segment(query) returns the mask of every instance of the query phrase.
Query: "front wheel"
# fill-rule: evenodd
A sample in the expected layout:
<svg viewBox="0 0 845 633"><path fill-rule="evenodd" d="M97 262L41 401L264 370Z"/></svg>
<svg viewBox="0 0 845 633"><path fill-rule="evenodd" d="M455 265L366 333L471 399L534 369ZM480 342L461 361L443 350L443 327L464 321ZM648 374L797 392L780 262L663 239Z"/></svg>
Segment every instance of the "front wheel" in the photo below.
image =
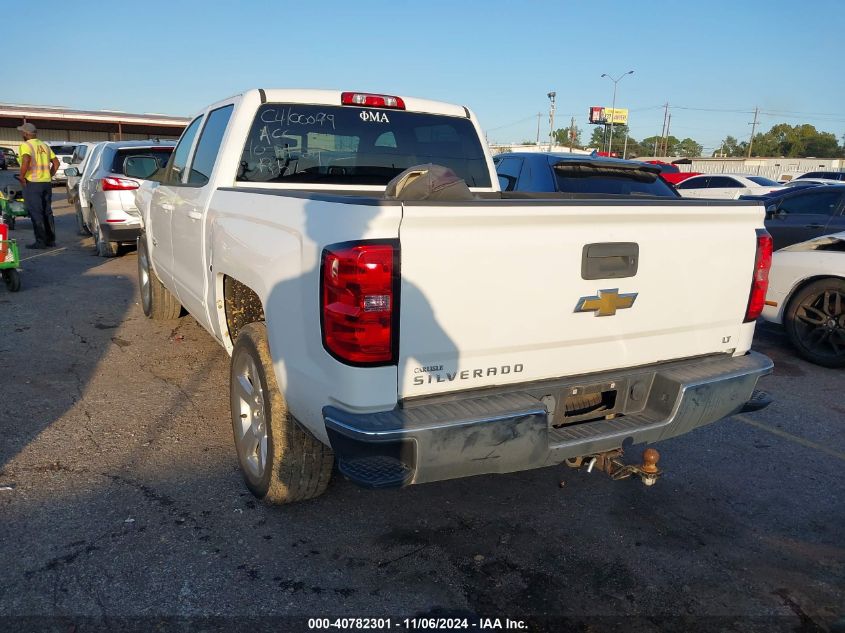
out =
<svg viewBox="0 0 845 633"><path fill-rule="evenodd" d="M835 368L845 367L845 280L836 278L829 278L816 281L799 290L789 302L784 315L784 327L789 340L803 358L815 364Z"/></svg>
<svg viewBox="0 0 845 633"><path fill-rule="evenodd" d="M233 431L239 464L247 486L255 496L270 503L283 504L309 499L324 493L330 479L333 465L333 451L317 439L291 416L276 381L267 340L265 323L251 323L241 329L234 346L230 368L230 400Z"/></svg>
<svg viewBox="0 0 845 633"><path fill-rule="evenodd" d="M146 238L142 232L137 241L138 275L142 307L145 315L154 320L169 320L178 318L181 313L182 306L176 298L162 283L151 267Z"/></svg>

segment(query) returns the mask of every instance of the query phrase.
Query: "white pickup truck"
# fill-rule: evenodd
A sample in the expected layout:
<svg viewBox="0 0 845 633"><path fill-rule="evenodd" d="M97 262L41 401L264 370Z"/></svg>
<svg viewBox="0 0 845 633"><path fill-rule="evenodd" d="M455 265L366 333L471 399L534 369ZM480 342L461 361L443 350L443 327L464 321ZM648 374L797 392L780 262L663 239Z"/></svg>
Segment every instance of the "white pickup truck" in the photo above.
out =
<svg viewBox="0 0 845 633"><path fill-rule="evenodd" d="M763 207L747 203L500 192L493 163L475 116L466 107L408 97L318 90L252 90L209 106L190 122L166 166L138 194L146 228L137 245L143 311L152 318L177 318L183 306L231 355L230 395L235 446L247 485L256 496L278 504L314 497L326 488L336 459L341 474L366 487L386 487L541 467L677 436L746 408L759 377L771 372L772 361L749 349L766 290L772 242L763 229ZM445 166L467 184L454 197L386 195L386 184L408 167L429 164ZM156 161L134 156L124 167L128 175L148 179ZM658 178L658 170L644 165L634 177Z"/></svg>

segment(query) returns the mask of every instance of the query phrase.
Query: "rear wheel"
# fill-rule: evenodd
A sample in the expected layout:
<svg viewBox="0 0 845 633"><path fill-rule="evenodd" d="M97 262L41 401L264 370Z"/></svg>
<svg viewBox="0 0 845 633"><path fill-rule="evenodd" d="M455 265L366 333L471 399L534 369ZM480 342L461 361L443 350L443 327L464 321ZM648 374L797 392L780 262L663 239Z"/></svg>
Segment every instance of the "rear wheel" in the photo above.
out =
<svg viewBox="0 0 845 633"><path fill-rule="evenodd" d="M283 504L309 499L324 493L330 479L333 465L333 451L317 439L291 416L276 381L267 341L266 327L264 323L251 323L241 328L234 346L230 369L230 400L233 431L239 464L247 486L255 496L270 503Z"/></svg>
<svg viewBox="0 0 845 633"><path fill-rule="evenodd" d="M143 311L146 316L155 320L166 320L177 319L180 315L182 306L173 294L164 286L150 266L150 262L145 235L143 233L138 239L138 245L137 249L139 286Z"/></svg>
<svg viewBox="0 0 845 633"><path fill-rule="evenodd" d="M21 286L21 281L19 272L15 269L6 269L2 271L3 279L7 288L10 292L16 292L20 290Z"/></svg>
<svg viewBox="0 0 845 633"><path fill-rule="evenodd" d="M94 246L96 254L101 257L112 257L117 256L119 244L116 242L111 242L104 239L100 225L95 215L93 215L93 228Z"/></svg>
<svg viewBox="0 0 845 633"><path fill-rule="evenodd" d="M834 278L826 278L814 282L797 291L787 306L784 317L784 325L787 336L800 355L808 361L824 366L836 368L845 367L845 280Z"/></svg>

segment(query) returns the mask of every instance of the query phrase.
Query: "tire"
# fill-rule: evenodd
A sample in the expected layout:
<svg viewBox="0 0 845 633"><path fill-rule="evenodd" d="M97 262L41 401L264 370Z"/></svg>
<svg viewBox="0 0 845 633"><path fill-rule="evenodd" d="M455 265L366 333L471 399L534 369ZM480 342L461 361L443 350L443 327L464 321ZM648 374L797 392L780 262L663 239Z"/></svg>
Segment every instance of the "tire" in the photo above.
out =
<svg viewBox="0 0 845 633"><path fill-rule="evenodd" d="M845 367L845 280L837 278L827 278L813 282L798 290L789 301L784 316L784 327L788 338L800 356L812 363L827 367L836 368Z"/></svg>
<svg viewBox="0 0 845 633"><path fill-rule="evenodd" d="M330 480L333 466L333 451L318 440L291 416L276 381L268 345L265 324L260 322L246 325L240 331L234 346L230 368L230 403L234 438L239 464L247 486L256 497L272 504L287 504L316 497L324 492Z"/></svg>
<svg viewBox="0 0 845 633"><path fill-rule="evenodd" d="M103 239L102 233L99 222L94 214L93 228L94 246L96 255L107 258L117 256L119 244L116 242L110 242Z"/></svg>
<svg viewBox="0 0 845 633"><path fill-rule="evenodd" d="M19 272L15 269L6 269L2 271L2 276L8 291L13 292L18 292L21 287L21 280Z"/></svg>
<svg viewBox="0 0 845 633"><path fill-rule="evenodd" d="M77 204L76 207L76 215L78 234L81 236L90 236L91 232L85 224L81 209Z"/></svg>
<svg viewBox="0 0 845 633"><path fill-rule="evenodd" d="M150 266L150 260L145 236L143 233L138 239L137 255L138 259L138 274L142 308L146 316L154 320L170 320L178 318L181 314L182 306L173 294L164 286Z"/></svg>

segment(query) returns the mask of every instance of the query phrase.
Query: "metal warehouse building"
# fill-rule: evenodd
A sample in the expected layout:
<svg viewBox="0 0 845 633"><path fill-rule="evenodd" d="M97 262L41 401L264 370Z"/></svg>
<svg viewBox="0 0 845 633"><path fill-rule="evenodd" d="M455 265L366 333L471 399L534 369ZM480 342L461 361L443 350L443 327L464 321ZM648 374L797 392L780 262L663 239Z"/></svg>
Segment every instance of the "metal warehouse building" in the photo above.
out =
<svg viewBox="0 0 845 633"><path fill-rule="evenodd" d="M0 104L0 145L16 148L23 141L16 127L26 122L34 124L38 129L38 138L50 142L69 142L122 140L176 139L190 120L187 118L156 114L134 114L116 111L102 110L97 111L73 110L64 107Z"/></svg>

